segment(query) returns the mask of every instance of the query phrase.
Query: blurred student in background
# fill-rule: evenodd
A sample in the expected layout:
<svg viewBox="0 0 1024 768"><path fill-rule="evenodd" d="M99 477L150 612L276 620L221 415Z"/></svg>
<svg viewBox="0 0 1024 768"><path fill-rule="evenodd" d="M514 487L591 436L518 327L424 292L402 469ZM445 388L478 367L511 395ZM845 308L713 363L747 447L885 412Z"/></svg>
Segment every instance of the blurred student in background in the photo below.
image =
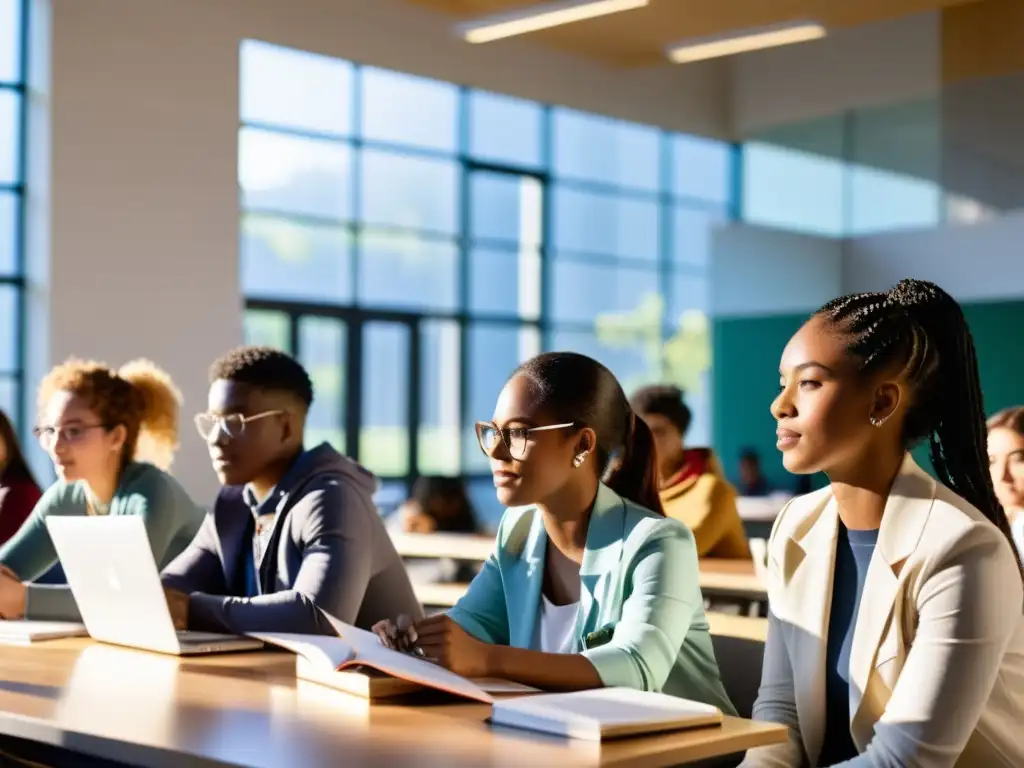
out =
<svg viewBox="0 0 1024 768"><path fill-rule="evenodd" d="M762 497L770 495L774 489L762 471L759 455L755 449L747 448L741 452L739 462L739 483L737 490L741 496L752 497Z"/></svg>
<svg viewBox="0 0 1024 768"><path fill-rule="evenodd" d="M667 693L714 704L730 715L734 713L716 663L698 582L698 563L692 533L677 521L665 518L660 504L653 438L643 421L636 417L613 373L593 359L574 353L546 353L521 364L500 393L491 421L476 424L480 447L489 458L499 501L507 508L498 530L496 548L464 596L448 614L430 617L411 626L396 620L373 627L385 643L407 648L467 677L500 677L547 690L578 690L620 686ZM612 472L608 466L616 453L620 456Z"/></svg>
<svg viewBox="0 0 1024 768"><path fill-rule="evenodd" d="M1008 517L1016 546L1020 555L1024 558L1024 405L1003 410L993 415L987 422L988 432L987 444L990 470L996 494Z"/></svg>
<svg viewBox="0 0 1024 768"><path fill-rule="evenodd" d="M12 423L4 412L0 410L0 544L6 542L21 527L32 511L42 494L25 459Z"/></svg>
<svg viewBox="0 0 1024 768"><path fill-rule="evenodd" d="M660 498L666 514L681 521L693 532L699 557L737 558L751 558L742 522L736 507L736 492L723 475L717 458L709 448L688 448L684 446L684 437L690 425L691 414L678 387L667 385L653 385L641 389L634 393L630 401L635 412L648 426L656 445L660 484Z"/></svg>
<svg viewBox="0 0 1024 768"><path fill-rule="evenodd" d="M28 584L49 570L58 560L44 521L50 515L137 515L143 518L155 560L163 565L182 550L197 531L203 515L178 482L167 473L178 445L178 416L180 396L168 375L149 361L137 360L116 371L98 363L71 359L51 370L40 384L38 396L39 423L35 432L54 464L58 479L42 496L24 526L0 548L0 617L78 621L79 613L67 585Z"/></svg>

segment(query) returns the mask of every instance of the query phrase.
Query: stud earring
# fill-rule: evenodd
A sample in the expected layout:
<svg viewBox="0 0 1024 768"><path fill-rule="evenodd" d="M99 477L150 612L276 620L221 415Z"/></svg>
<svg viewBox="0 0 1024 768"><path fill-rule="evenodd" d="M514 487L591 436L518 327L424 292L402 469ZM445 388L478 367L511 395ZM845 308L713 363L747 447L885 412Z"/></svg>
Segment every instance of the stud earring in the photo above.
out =
<svg viewBox="0 0 1024 768"><path fill-rule="evenodd" d="M588 453L587 451L583 451L575 456L573 462L573 466L578 469L584 462L586 458Z"/></svg>

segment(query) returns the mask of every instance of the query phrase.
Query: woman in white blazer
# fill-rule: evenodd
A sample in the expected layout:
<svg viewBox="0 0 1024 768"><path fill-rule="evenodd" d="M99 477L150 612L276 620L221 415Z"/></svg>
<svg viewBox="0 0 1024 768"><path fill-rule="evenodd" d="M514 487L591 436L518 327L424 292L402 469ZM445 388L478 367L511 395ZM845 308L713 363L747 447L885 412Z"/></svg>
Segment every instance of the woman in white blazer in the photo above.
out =
<svg viewBox="0 0 1024 768"><path fill-rule="evenodd" d="M782 356L780 393L772 406L785 467L796 474L826 471L831 486L790 502L776 520L769 544L768 583L770 614L761 688L754 709L754 718L790 726L789 743L748 751L744 766L795 766L1007 768L1024 765L1024 597L1021 566L1011 542L1007 518L996 499L988 467L984 416L973 343L960 307L950 296L931 283L905 279L887 293L857 294L832 301L816 313L791 340ZM906 450L927 437L938 482L919 468Z"/></svg>

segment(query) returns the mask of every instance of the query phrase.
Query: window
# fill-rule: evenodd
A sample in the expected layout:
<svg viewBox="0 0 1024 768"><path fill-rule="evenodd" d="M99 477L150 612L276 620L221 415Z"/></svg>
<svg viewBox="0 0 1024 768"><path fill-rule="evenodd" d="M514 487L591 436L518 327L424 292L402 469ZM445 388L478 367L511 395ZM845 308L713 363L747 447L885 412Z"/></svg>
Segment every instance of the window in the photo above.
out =
<svg viewBox="0 0 1024 768"><path fill-rule="evenodd" d="M25 137L22 129L26 113L26 96L24 62L28 59L22 43L27 39L27 2L23 0L0 0L0 408L9 416L20 431L25 430L24 397L24 356L22 348L23 327L24 195Z"/></svg>
<svg viewBox="0 0 1024 768"><path fill-rule="evenodd" d="M474 422L490 418L499 392L516 365L544 349L578 350L608 364L628 389L663 377L668 346L684 313L705 312L712 232L731 211L734 150L730 145L386 70L247 41L241 47L241 124L239 130L239 174L242 283L246 294L245 339L294 351L309 369L317 392L308 426L312 441L326 440L359 460L383 479L377 502L383 511L399 504L417 474L464 475L484 526L496 525L498 513L487 458L478 450Z"/></svg>

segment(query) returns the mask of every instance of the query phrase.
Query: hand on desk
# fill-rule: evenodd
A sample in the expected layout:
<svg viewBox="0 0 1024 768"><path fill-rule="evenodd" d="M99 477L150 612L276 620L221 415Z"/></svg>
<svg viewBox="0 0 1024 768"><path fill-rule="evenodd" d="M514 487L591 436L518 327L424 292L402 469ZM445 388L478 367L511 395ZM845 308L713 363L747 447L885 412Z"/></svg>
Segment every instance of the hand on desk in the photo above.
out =
<svg viewBox="0 0 1024 768"><path fill-rule="evenodd" d="M27 591L25 586L14 572L6 566L0 564L0 618L10 620L23 618L25 611L27 599Z"/></svg>
<svg viewBox="0 0 1024 768"><path fill-rule="evenodd" d="M165 588L164 590L165 596L175 630L186 630L188 626L189 600L189 595L176 590Z"/></svg>
<svg viewBox="0 0 1024 768"><path fill-rule="evenodd" d="M488 673L488 662L491 646L472 637L446 615L437 615L426 618L415 624L406 616L399 616L396 621L384 620L374 625L372 630L386 647L420 656L465 677L486 677Z"/></svg>

